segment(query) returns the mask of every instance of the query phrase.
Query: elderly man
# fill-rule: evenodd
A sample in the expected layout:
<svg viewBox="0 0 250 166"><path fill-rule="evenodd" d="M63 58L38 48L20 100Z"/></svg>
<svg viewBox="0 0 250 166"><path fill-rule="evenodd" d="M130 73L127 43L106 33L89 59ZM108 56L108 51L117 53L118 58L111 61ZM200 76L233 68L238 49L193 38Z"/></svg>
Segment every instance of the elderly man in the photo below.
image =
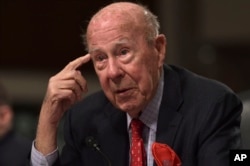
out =
<svg viewBox="0 0 250 166"><path fill-rule="evenodd" d="M118 166L137 165L146 165L151 166L155 164L161 165L168 164L196 166L209 166L213 165L224 166L229 166L229 150L240 148L240 118L242 106L240 101L229 88L218 82L201 77L182 68L168 65L164 65L166 42L165 36L159 33L159 24L156 17L147 9L143 6L128 2L117 2L109 5L97 12L91 19L87 28L86 39L88 54L71 62L60 72L50 79L46 95L41 109L36 138L31 155L33 165L45 164L50 165L56 164L65 165L113 165ZM91 59L103 90L82 100L82 94L87 91L87 82L77 69ZM76 103L67 113L64 132L65 138L65 144L60 159L58 155L56 138L57 128L63 113ZM168 151L173 156L172 160L168 158ZM136 131L133 126L138 129L142 127L141 131ZM159 153L161 157L157 158Z"/></svg>

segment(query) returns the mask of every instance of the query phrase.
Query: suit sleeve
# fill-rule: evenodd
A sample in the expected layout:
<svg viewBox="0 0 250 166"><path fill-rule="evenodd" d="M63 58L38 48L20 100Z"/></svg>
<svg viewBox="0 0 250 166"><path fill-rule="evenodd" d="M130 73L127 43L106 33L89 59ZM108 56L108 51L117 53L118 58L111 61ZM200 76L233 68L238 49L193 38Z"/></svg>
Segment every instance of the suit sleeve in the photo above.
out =
<svg viewBox="0 0 250 166"><path fill-rule="evenodd" d="M242 107L242 102L232 93L228 92L218 99L216 103L212 105L209 112L206 117L206 120L203 122L199 137L198 163L197 166L212 166L210 165L219 166L229 166L229 157L230 149L239 149L241 146L241 139L240 126Z"/></svg>

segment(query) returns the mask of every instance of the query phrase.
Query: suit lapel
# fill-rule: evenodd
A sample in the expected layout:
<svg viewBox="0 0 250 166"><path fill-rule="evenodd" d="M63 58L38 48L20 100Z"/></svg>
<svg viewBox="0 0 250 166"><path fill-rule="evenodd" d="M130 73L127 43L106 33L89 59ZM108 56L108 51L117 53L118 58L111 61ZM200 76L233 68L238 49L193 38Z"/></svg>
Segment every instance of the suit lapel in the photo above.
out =
<svg viewBox="0 0 250 166"><path fill-rule="evenodd" d="M174 141L175 136L182 118L182 116L178 111L178 110L181 105L183 101L183 99L181 93L180 77L169 67L168 66L164 66L164 90L161 105L160 107L158 121L157 126L156 141L159 142L167 144L172 147L173 147Z"/></svg>

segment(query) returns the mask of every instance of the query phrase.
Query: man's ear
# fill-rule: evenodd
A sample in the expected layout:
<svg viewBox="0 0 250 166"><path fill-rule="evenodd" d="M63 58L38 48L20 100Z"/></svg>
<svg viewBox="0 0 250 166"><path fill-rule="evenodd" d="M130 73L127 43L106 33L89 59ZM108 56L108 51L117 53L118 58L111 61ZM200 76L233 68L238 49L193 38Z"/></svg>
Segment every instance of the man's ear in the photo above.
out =
<svg viewBox="0 0 250 166"><path fill-rule="evenodd" d="M155 46L159 56L158 67L162 67L162 66L164 63L166 51L167 43L165 35L161 34L157 36L155 40Z"/></svg>

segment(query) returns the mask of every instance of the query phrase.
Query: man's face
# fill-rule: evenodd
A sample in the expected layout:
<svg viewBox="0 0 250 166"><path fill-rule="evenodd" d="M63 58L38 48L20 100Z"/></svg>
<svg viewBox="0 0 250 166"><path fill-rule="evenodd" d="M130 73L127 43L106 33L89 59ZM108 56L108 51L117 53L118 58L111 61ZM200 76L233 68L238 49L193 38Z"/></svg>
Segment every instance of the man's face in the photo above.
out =
<svg viewBox="0 0 250 166"><path fill-rule="evenodd" d="M102 88L105 94L114 106L130 114L130 116L138 116L138 113L148 104L150 99L152 98L156 91L160 75L160 71L162 66L162 55L156 47L156 43L149 44L144 35L142 28L134 28L132 24L120 24L113 21L103 21L102 23L98 23L91 27L87 35L89 52L93 61L94 67L99 79Z"/></svg>

